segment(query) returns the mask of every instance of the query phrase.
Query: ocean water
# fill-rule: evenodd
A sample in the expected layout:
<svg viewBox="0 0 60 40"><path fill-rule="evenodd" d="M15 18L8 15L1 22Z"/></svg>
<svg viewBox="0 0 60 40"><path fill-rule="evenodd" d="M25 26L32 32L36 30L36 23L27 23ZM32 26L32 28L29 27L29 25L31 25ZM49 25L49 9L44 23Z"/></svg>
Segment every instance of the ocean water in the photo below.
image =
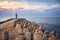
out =
<svg viewBox="0 0 60 40"><path fill-rule="evenodd" d="M60 17L27 17L25 18L33 22L40 23L46 23L51 24L60 25Z"/></svg>
<svg viewBox="0 0 60 40"><path fill-rule="evenodd" d="M43 26L47 31L48 29L48 32L51 32L52 30L56 30L57 34L58 32L58 37L60 37L60 17L32 17L28 18L28 16L26 19L32 22L38 23L38 24Z"/></svg>

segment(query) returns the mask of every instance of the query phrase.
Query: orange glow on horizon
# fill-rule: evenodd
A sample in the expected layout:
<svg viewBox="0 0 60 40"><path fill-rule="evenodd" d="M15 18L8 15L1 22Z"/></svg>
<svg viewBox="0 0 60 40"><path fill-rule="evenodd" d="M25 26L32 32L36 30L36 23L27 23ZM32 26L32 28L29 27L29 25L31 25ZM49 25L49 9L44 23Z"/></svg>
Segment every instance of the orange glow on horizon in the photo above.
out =
<svg viewBox="0 0 60 40"><path fill-rule="evenodd" d="M16 10L20 9L29 10L41 10L41 11L49 9L58 8L60 7L60 5L52 5L44 4L40 4L36 5L38 4L29 5L29 3L25 2L14 2L2 1L4 2L0 2L0 8L7 9Z"/></svg>

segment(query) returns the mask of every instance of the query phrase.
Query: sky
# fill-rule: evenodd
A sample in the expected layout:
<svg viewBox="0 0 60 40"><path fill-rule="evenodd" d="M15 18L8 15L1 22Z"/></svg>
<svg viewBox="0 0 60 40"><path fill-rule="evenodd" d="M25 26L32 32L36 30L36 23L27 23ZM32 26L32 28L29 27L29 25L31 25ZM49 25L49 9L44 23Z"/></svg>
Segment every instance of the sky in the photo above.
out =
<svg viewBox="0 0 60 40"><path fill-rule="evenodd" d="M15 10L21 9L28 10L40 10L41 11L49 9L59 8L60 7L60 3L59 2L60 0L4 0L0 0L0 8L8 9Z"/></svg>
<svg viewBox="0 0 60 40"><path fill-rule="evenodd" d="M0 21L3 20L11 18L14 18L15 17L15 13L19 13L18 14L19 19L21 17L25 18L30 17L60 17L60 0L0 0Z"/></svg>

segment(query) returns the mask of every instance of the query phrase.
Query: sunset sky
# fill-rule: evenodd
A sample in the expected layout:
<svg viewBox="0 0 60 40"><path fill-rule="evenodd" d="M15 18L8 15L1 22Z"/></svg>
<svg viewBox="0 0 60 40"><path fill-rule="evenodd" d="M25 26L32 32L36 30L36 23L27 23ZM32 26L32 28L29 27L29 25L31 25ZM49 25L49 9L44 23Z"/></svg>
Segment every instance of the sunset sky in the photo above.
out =
<svg viewBox="0 0 60 40"><path fill-rule="evenodd" d="M41 11L50 9L59 8L60 6L59 0L0 0L0 8L9 9L16 10L21 8L25 10L40 10Z"/></svg>
<svg viewBox="0 0 60 40"><path fill-rule="evenodd" d="M14 18L15 17L15 14L16 12L18 13L18 17L60 17L60 0L0 0L0 21L1 19L4 19L4 20L8 18ZM4 18L6 18L4 19Z"/></svg>

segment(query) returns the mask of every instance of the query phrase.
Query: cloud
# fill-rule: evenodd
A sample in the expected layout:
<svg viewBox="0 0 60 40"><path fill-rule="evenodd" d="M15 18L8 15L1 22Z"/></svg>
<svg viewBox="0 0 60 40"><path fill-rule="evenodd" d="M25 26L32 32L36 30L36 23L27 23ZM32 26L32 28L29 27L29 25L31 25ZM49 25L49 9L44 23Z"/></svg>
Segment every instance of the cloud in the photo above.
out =
<svg viewBox="0 0 60 40"><path fill-rule="evenodd" d="M0 0L1 1L23 1L34 2L40 2L51 3L60 3L60 0Z"/></svg>
<svg viewBox="0 0 60 40"><path fill-rule="evenodd" d="M14 1L16 2L3 1L1 2L0 3L0 8L7 9L16 10L20 9L27 10L41 10L41 11L50 9L59 8L60 8L60 5L58 4L51 4L51 5L44 3L34 4L26 2L27 1L18 2Z"/></svg>

